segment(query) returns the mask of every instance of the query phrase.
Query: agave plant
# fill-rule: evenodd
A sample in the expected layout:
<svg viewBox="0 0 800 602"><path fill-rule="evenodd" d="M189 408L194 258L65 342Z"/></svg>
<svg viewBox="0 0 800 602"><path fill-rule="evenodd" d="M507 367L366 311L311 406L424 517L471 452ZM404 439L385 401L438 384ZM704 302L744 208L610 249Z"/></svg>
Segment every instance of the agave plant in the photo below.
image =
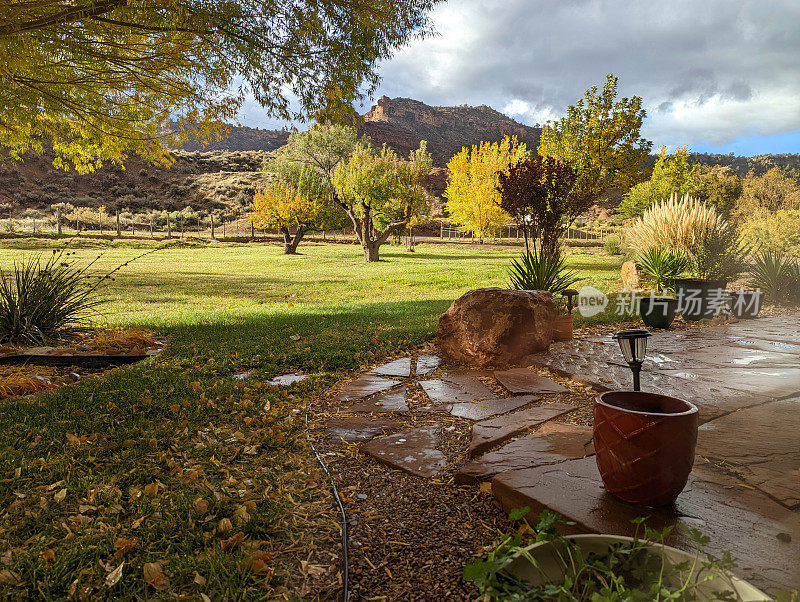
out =
<svg viewBox="0 0 800 602"><path fill-rule="evenodd" d="M680 250L653 248L638 254L635 261L640 270L646 277L655 291L665 294L674 294L674 285L673 281L677 278L689 267L690 263L688 256Z"/></svg>
<svg viewBox="0 0 800 602"><path fill-rule="evenodd" d="M523 290L547 290L554 294L559 294L579 280L576 273L567 267L565 258L561 253L547 254L535 249L523 254L520 260L512 259L510 273L511 286L516 289Z"/></svg>
<svg viewBox="0 0 800 602"><path fill-rule="evenodd" d="M752 286L762 291L767 299L778 302L793 299L800 295L800 267L797 258L792 258L782 253L771 250L762 250L754 256L752 268L749 273Z"/></svg>
<svg viewBox="0 0 800 602"><path fill-rule="evenodd" d="M88 273L89 266L77 267L69 260L64 251L54 252L46 262L40 255L33 256L14 264L10 272L0 271L0 343L40 343L56 338L70 326L86 319L91 310L104 302L93 294L104 277L93 276Z"/></svg>

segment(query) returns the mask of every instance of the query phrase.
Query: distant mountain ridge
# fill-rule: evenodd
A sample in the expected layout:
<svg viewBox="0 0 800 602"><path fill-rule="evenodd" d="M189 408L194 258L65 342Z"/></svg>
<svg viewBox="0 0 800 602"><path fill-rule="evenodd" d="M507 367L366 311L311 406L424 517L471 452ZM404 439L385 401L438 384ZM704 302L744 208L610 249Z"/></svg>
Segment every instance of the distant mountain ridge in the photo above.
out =
<svg viewBox="0 0 800 602"><path fill-rule="evenodd" d="M541 129L522 124L487 106L436 107L408 98L389 98L383 95L359 121L360 134L369 136L376 145L386 144L402 156L407 156L410 151L418 148L421 140L426 140L436 166L444 167L451 157L462 149L484 141L499 141L506 135L516 136L531 149L537 148ZM196 143L186 143L181 149L188 151L273 151L284 145L290 132L235 126L230 129L228 137L209 143L203 147Z"/></svg>
<svg viewBox="0 0 800 602"><path fill-rule="evenodd" d="M530 149L537 149L541 129L522 124L485 105L474 107L469 106L441 107L431 106L409 98L389 98L383 95L363 117L360 133L368 135L376 144L385 143L403 156L418 147L421 140L426 140L435 165L443 168L450 159L464 147L469 147L484 141L499 141L506 135L515 136Z"/></svg>

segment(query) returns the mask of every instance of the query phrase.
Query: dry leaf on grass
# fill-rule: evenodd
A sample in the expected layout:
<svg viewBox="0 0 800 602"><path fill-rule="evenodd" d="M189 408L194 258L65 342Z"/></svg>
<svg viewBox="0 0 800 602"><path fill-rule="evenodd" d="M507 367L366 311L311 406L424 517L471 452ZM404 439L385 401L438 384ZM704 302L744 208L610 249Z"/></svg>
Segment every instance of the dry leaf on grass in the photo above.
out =
<svg viewBox="0 0 800 602"><path fill-rule="evenodd" d="M202 498L199 497L194 500L193 504L195 511L201 514L205 514L208 510L208 502Z"/></svg>
<svg viewBox="0 0 800 602"><path fill-rule="evenodd" d="M67 493L67 489L65 488L59 491L55 494L54 495L54 500L59 503L63 502L66 497Z"/></svg>
<svg viewBox="0 0 800 602"><path fill-rule="evenodd" d="M120 565L107 575L105 581L107 586L111 587L120 581L123 572L124 560Z"/></svg>
<svg viewBox="0 0 800 602"><path fill-rule="evenodd" d="M223 550L228 550L236 547L240 545L244 541L245 537L244 532L239 532L229 538L221 542L221 546Z"/></svg>
<svg viewBox="0 0 800 602"><path fill-rule="evenodd" d="M143 567L144 578L147 584L151 586L157 590L162 591L169 587L169 580L163 572L161 565L158 563L146 563Z"/></svg>
<svg viewBox="0 0 800 602"><path fill-rule="evenodd" d="M22 584L19 577L15 572L5 569L7 570L0 571L0 584L5 585L9 585L14 586Z"/></svg>

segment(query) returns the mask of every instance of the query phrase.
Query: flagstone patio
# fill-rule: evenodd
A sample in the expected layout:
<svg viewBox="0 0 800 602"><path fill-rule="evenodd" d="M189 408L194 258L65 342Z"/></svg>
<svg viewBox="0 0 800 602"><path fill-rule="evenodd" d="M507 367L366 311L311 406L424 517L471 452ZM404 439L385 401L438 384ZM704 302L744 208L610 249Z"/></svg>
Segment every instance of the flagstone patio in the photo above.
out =
<svg viewBox="0 0 800 602"><path fill-rule="evenodd" d="M711 538L708 550L716 554L728 550L739 559L738 575L769 591L800 587L800 431L800 317L780 317L652 335L642 376L642 389L680 397L699 406L701 421L695 465L688 486L672 508L648 509L624 503L605 493L594 461L586 392L631 388L631 375L612 337L590 337L552 344L548 352L532 357L533 368L494 372L470 370L442 364L434 354L400 358L376 367L344 385L335 393L339 406L328 414L328 438L361 443L361 451L384 465L438 484L491 483L491 491L505 510L528 505L535 513L548 507L575 523L575 531L633 534L631 519L647 514L651 527L682 525L698 529ZM669 542L688 549L690 541L676 528ZM471 436L453 441L449 433L462 423Z"/></svg>

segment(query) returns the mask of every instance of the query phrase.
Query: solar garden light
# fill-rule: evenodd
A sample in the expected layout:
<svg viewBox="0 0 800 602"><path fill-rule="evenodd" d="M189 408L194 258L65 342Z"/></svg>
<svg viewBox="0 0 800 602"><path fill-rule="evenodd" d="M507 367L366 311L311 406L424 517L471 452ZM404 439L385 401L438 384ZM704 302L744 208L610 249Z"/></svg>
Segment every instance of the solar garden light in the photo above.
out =
<svg viewBox="0 0 800 602"><path fill-rule="evenodd" d="M566 289L562 291L561 295L567 299L568 313L571 314L574 306L575 306L574 299L579 293L579 291L572 289Z"/></svg>
<svg viewBox="0 0 800 602"><path fill-rule="evenodd" d="M614 337L618 342L621 351L633 374L633 391L640 391L640 374L642 365L646 355L647 339L652 335L648 330L642 329L635 329L631 330L623 330L616 333Z"/></svg>

